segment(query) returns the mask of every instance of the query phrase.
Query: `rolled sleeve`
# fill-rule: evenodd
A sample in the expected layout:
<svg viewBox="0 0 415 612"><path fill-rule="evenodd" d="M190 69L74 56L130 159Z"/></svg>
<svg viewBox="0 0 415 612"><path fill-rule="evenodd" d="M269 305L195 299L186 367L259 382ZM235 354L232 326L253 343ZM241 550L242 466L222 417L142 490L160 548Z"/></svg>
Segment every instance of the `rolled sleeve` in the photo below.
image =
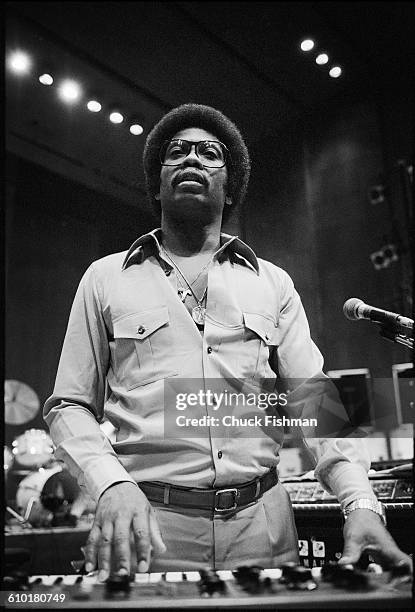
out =
<svg viewBox="0 0 415 612"><path fill-rule="evenodd" d="M102 420L106 385L106 376L109 364L109 347L106 327L102 312L93 264L86 272L81 280L73 302L59 363L53 394L45 403L43 414L56 447L55 455L58 460L63 461L81 486L96 500L107 487L118 481L133 481L118 459L109 441L99 427L99 422Z"/></svg>
<svg viewBox="0 0 415 612"><path fill-rule="evenodd" d="M370 467L370 456L364 439L356 438L341 438L339 439L319 439L315 441L313 451L316 456L317 464L314 472L317 479L328 492L335 495L343 508L355 500L361 498L376 499L367 474ZM309 447L310 441L306 441Z"/></svg>

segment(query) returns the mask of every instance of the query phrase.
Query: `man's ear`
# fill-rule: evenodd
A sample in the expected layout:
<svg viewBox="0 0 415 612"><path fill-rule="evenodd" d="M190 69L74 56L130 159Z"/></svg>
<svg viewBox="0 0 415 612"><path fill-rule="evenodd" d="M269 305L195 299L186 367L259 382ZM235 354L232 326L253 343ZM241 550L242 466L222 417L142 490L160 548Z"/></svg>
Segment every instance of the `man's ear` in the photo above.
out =
<svg viewBox="0 0 415 612"><path fill-rule="evenodd" d="M155 194L154 198L159 201L160 199L160 194L158 193L159 194Z"/></svg>
<svg viewBox="0 0 415 612"><path fill-rule="evenodd" d="M232 197L228 195L226 195L225 200L225 204L229 206L232 206Z"/></svg>

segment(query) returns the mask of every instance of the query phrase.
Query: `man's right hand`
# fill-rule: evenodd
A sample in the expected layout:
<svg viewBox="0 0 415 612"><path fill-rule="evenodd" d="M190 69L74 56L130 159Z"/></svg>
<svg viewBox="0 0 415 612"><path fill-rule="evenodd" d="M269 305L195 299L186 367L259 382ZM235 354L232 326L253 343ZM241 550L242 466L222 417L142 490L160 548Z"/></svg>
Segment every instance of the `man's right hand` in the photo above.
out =
<svg viewBox="0 0 415 612"><path fill-rule="evenodd" d="M138 572L147 572L150 564L150 557L152 549L157 555L165 552L166 548L161 536L155 514L143 492L132 482L119 482L107 489L101 496L98 502L94 522L85 549L85 568L87 572L98 568L99 572L98 577L100 581L106 580L111 573L130 574L131 569L137 565ZM130 549L130 534L133 534L136 559L130 557L133 553Z"/></svg>

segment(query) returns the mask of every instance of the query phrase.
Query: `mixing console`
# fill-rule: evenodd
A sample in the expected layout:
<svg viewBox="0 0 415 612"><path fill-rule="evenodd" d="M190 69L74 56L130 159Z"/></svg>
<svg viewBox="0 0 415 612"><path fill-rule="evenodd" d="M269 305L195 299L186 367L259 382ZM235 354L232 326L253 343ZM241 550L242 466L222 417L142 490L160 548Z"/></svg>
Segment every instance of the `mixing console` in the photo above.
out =
<svg viewBox="0 0 415 612"><path fill-rule="evenodd" d="M376 565L369 566L368 571L362 571L350 566L342 567L333 562L320 567L308 568L290 562L280 568L264 569L254 566L244 566L234 570L213 570L140 574L131 577L114 576L105 583L99 583L96 572L86 575L62 575L29 576L17 573L5 579L2 594L5 608L30 608L113 609L124 608L147 609L261 609L364 609L411 609L411 577L403 566L398 566L386 572Z"/></svg>
<svg viewBox="0 0 415 612"><path fill-rule="evenodd" d="M292 478L283 481L284 486L288 492L294 507L298 506L307 509L310 504L317 505L330 505L333 509L339 507L336 498L323 489L321 485L315 480L305 480ZM412 502L413 494L413 486L411 473L408 478L379 477L375 475L371 475L370 479L373 490L378 499L392 507L395 505L399 507L405 507Z"/></svg>

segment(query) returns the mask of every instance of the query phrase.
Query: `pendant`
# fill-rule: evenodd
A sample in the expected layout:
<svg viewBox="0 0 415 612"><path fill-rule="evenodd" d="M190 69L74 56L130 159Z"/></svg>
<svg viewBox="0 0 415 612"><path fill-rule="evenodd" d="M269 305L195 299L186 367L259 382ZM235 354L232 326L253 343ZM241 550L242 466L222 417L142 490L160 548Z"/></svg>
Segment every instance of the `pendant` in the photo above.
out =
<svg viewBox="0 0 415 612"><path fill-rule="evenodd" d="M204 325L205 321L205 316L206 308L200 305L198 305L192 309L192 317L195 322L200 325Z"/></svg>
<svg viewBox="0 0 415 612"><path fill-rule="evenodd" d="M179 288L178 291L181 301L184 303L187 296L187 295L192 296L192 294L190 290L183 288Z"/></svg>

